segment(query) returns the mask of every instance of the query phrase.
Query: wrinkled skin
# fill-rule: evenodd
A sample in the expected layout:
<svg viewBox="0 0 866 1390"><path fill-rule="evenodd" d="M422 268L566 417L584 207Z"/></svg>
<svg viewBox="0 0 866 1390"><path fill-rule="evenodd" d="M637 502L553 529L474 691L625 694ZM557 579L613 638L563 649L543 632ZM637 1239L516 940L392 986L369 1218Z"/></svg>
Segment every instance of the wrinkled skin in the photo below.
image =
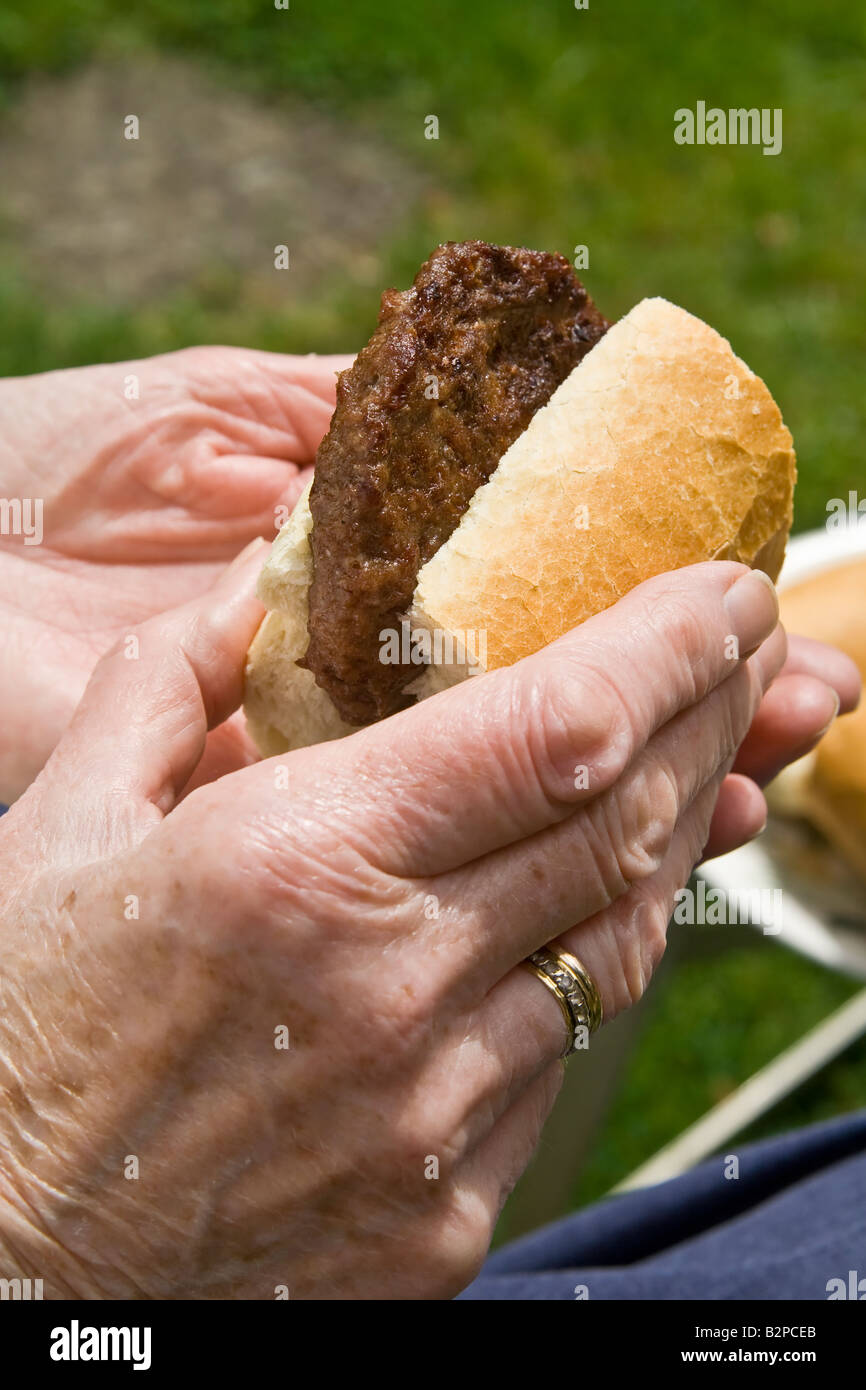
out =
<svg viewBox="0 0 866 1390"><path fill-rule="evenodd" d="M334 407L336 372L349 365L352 357L294 357L227 347L189 349L157 358L0 381L0 496L44 499L44 543L25 546L19 537L0 537L0 729L0 801L11 801L36 776L67 724L98 658L140 621L205 591L233 556L256 536L273 539L276 506L296 501ZM238 720L212 740L209 771L225 770L255 757ZM125 398L130 376L138 378L138 399Z"/></svg>
<svg viewBox="0 0 866 1390"><path fill-rule="evenodd" d="M835 710L856 700L857 675L843 657L805 646L778 680L786 648L773 590L735 564L710 564L655 579L530 660L476 679L346 739L237 769L185 795L208 736L239 704L243 654L261 613L251 592L261 555L245 556L208 594L139 627L139 659L127 660L122 644L100 661L83 701L47 767L0 825L0 914L4 967L0 984L0 1259L5 1277L43 1277L46 1297L270 1298L284 1285L293 1298L434 1298L454 1295L479 1269L503 1200L529 1159L560 1084L563 1022L547 991L518 962L554 936L578 953L598 983L608 1018L640 997L661 954L672 897L707 844L716 852L756 834L766 813L757 782L810 743ZM726 657L729 633L739 633L741 660ZM576 766L587 767L588 788L575 790ZM289 1029L289 1049L274 1046L280 1028Z"/></svg>

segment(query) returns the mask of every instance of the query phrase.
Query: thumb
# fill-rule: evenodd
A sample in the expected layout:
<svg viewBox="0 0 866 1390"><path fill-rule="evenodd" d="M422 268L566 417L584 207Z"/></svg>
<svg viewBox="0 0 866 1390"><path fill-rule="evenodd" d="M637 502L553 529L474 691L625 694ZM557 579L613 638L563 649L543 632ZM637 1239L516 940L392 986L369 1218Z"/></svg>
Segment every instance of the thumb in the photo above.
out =
<svg viewBox="0 0 866 1390"><path fill-rule="evenodd" d="M208 730L223 722L242 701L244 656L264 611L253 593L267 543L258 538L240 554L207 593L178 608L153 617L123 637L98 663L68 730L31 790L39 801L40 818L48 834L69 841L77 863L89 846L91 857L101 857L134 843L172 808L203 754Z"/></svg>

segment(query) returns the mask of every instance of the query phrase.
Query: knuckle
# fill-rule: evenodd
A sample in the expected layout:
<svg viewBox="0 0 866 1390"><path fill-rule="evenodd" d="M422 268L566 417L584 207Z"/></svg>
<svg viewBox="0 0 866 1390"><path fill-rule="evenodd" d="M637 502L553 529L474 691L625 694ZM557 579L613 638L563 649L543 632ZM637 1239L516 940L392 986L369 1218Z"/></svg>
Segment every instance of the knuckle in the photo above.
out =
<svg viewBox="0 0 866 1390"><path fill-rule="evenodd" d="M702 622L701 607L690 589L671 588L669 576L657 576L652 587L639 596L643 609L644 616L661 637L672 635L678 639L685 635L698 636L705 631L705 614Z"/></svg>
<svg viewBox="0 0 866 1390"><path fill-rule="evenodd" d="M415 1171L420 1157L424 1163L435 1162L436 1181L429 1183L436 1206L441 1205L442 1193L446 1192L466 1152L467 1136L466 1126L458 1121L453 1129L449 1128L448 1122L432 1103L417 1098L410 1100L394 1123L389 1145L397 1167L404 1172Z"/></svg>
<svg viewBox="0 0 866 1390"><path fill-rule="evenodd" d="M361 960L357 949L349 940L325 951L322 969L317 972L317 992L327 1013L342 1020L340 1045L348 1050L353 1062L370 1079L377 1077L393 1084L410 1082L414 1087L423 1068L438 1046L445 1003L445 989L421 963L383 962L380 954L365 953ZM420 1142L429 1145L441 1139L442 1153L447 1153L453 1141L448 1138L445 1122L448 1113L443 1103L434 1108L435 1097L405 1102L394 1134L405 1149ZM317 927L310 935L309 953L319 952Z"/></svg>
<svg viewBox="0 0 866 1390"><path fill-rule="evenodd" d="M225 360L226 354L226 347L216 344L199 344L179 349L173 354L176 359L180 359L182 365L192 372L196 373L200 372L208 374Z"/></svg>
<svg viewBox="0 0 866 1390"><path fill-rule="evenodd" d="M232 808L236 858L263 910L304 919L314 918L332 941L347 940L357 949L372 945L384 950L392 940L401 940L409 936L413 917L421 917L412 885L376 867L360 847L295 797L263 785L260 766L249 770L246 792L238 792L242 804Z"/></svg>
<svg viewBox="0 0 866 1390"><path fill-rule="evenodd" d="M94 668L94 675L97 679L116 666L119 658L123 656L128 636L120 636L100 656ZM130 627L128 635L134 637L139 637L141 632L141 625Z"/></svg>
<svg viewBox="0 0 866 1390"><path fill-rule="evenodd" d="M670 846L680 816L680 798L676 779L670 767L663 761L648 761L638 772L624 799L627 809L626 815L629 823L624 827L623 848L620 862L624 877L629 881L641 881L657 872Z"/></svg>
<svg viewBox="0 0 866 1390"><path fill-rule="evenodd" d="M257 926L263 930L273 925L291 923L293 931L300 932L326 887L313 845L302 845L296 826L281 817L279 833L267 814L262 815L257 781L241 772L231 778L231 795L227 786L218 782L202 785L186 795L172 813L174 840L182 845L187 874L198 890L236 930L248 935ZM322 930L323 946L328 934Z"/></svg>
<svg viewBox="0 0 866 1390"><path fill-rule="evenodd" d="M645 763L628 779L628 785L590 808L590 819L596 819L595 854L601 880L607 884L610 898L616 898L631 885L640 883L654 876L660 868L669 849L679 818L679 795L675 780L669 769L662 763Z"/></svg>
<svg viewBox="0 0 866 1390"><path fill-rule="evenodd" d="M656 577L637 593L646 628L654 637L658 650L660 669L666 672L666 678L680 688L681 704L690 704L705 694L712 683L712 672L716 663L711 660L710 642L719 640L713 628L708 626L705 591L693 583L688 587L671 587L672 574Z"/></svg>
<svg viewBox="0 0 866 1390"><path fill-rule="evenodd" d="M707 594L700 582L700 575L696 572L686 576L681 570L655 575L634 591L637 602L641 605L644 616L661 637L673 636L678 639L684 636L695 637L698 650L707 635ZM719 571L706 567L706 577L718 585Z"/></svg>
<svg viewBox="0 0 866 1390"><path fill-rule="evenodd" d="M613 988L614 1002L613 1013L621 1012L639 1002L645 993L665 952L669 913L666 904L657 895L647 898L641 898L633 904L619 925L614 955L619 964L618 978Z"/></svg>
<svg viewBox="0 0 866 1390"><path fill-rule="evenodd" d="M516 722L525 747L531 775L549 801L573 803L575 799L575 778L578 767L586 768L586 791L596 794L611 786L627 768L634 751L633 723L626 700L608 671L596 661L587 661L585 653L564 646L548 651L536 677L520 686Z"/></svg>
<svg viewBox="0 0 866 1390"><path fill-rule="evenodd" d="M498 1211L492 1211L481 1195L473 1190L456 1188L451 1192L446 1211L442 1214L427 1246L430 1273L440 1297L453 1297L468 1285L478 1274L489 1250Z"/></svg>
<svg viewBox="0 0 866 1390"><path fill-rule="evenodd" d="M94 667L90 680L90 689L100 693L110 684L119 680L125 683L132 681L139 675L140 667L139 654L147 652L146 636L151 619L147 619L137 624L130 624L100 656Z"/></svg>
<svg viewBox="0 0 866 1390"><path fill-rule="evenodd" d="M440 991L422 971L397 970L389 973L389 977L379 976L371 1030L380 1047L386 1049L395 1060L424 1053L433 1046L437 1017L442 1005Z"/></svg>
<svg viewBox="0 0 866 1390"><path fill-rule="evenodd" d="M657 838L655 826L638 832L623 842L614 842L618 881L627 886L639 883L653 876L661 866L663 852L654 842Z"/></svg>
<svg viewBox="0 0 866 1390"><path fill-rule="evenodd" d="M167 825L173 823L174 835L173 840L183 847L183 855L191 875L203 884L209 884L222 894L226 883L234 880L238 861L238 848L242 841L242 832L229 834L223 795L216 784L206 784L192 790L176 806ZM220 852L217 856L213 852L213 845L220 845Z"/></svg>

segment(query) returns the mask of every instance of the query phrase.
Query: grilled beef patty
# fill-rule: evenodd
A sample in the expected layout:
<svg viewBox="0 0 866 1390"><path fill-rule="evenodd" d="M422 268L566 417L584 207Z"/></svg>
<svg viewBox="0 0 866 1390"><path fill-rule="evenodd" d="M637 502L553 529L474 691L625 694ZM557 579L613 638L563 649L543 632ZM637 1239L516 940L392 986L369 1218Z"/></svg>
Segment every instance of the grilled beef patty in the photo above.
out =
<svg viewBox="0 0 866 1390"><path fill-rule="evenodd" d="M557 387L609 327L563 256L474 242L442 244L420 270L408 292L385 291L374 336L338 381L336 406L329 432L319 447L311 493L313 577L309 595L309 646L303 661L347 722L360 725L381 718L411 703L403 688L420 674L417 666L384 664L380 658L382 630L399 631L422 566L454 531L478 487L488 480L503 454Z"/></svg>

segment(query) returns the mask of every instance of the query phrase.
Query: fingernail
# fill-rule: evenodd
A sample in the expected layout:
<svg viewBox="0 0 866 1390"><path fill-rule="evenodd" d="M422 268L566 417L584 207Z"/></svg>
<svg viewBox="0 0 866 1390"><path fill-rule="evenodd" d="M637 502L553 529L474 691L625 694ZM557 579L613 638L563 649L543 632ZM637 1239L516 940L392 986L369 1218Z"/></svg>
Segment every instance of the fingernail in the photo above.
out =
<svg viewBox="0 0 866 1390"><path fill-rule="evenodd" d="M841 704L840 695L830 687L835 703L835 707L833 713L827 722L816 736L816 739L821 739L830 729L838 716Z"/></svg>
<svg viewBox="0 0 866 1390"><path fill-rule="evenodd" d="M756 569L739 578L726 593L724 602L732 627L732 634L738 638L739 656L743 658L754 652L773 631L779 619L779 602L774 583L762 570Z"/></svg>

